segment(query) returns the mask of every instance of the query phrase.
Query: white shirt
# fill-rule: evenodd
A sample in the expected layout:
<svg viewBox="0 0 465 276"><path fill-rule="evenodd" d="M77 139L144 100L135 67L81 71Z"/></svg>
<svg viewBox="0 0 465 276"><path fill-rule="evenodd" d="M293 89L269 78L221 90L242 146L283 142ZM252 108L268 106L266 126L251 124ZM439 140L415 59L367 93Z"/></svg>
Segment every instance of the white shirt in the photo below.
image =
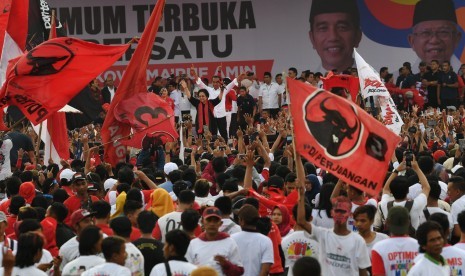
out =
<svg viewBox="0 0 465 276"><path fill-rule="evenodd" d="M464 195L452 203L451 208L451 212L452 220L454 225L459 223L458 222L457 219L460 212L462 212L465 208L465 195Z"/></svg>
<svg viewBox="0 0 465 276"><path fill-rule="evenodd" d="M265 83L263 83L260 87L259 91L259 95L262 99L262 109L273 109L280 108L278 99L279 99L284 92L284 89L279 85L277 83L271 82L269 85Z"/></svg>
<svg viewBox="0 0 465 276"><path fill-rule="evenodd" d="M46 273L39 269L33 266L31 266L24 268L14 267L12 273L13 276L48 276ZM4 269L2 266L0 269L0 275L4 276Z"/></svg>
<svg viewBox="0 0 465 276"><path fill-rule="evenodd" d="M447 263L443 266L438 265L434 263L426 258L421 258L421 260L414 265L407 275L410 276L426 276L430 275L439 276L447 276L451 275Z"/></svg>
<svg viewBox="0 0 465 276"><path fill-rule="evenodd" d="M242 231L241 227L231 220L232 219L227 218L223 218L222 221L224 223L220 226L219 231L221 232L225 232L230 235L241 232ZM225 231L226 230L228 231Z"/></svg>
<svg viewBox="0 0 465 276"><path fill-rule="evenodd" d="M358 207L363 206L361 205L359 205L352 202L351 214L348 219L347 226L348 230L354 232L358 232L357 228L355 226L355 221L353 217L353 214ZM371 205L375 207L377 207L377 202L375 199L371 198L370 197L363 205Z"/></svg>
<svg viewBox="0 0 465 276"><path fill-rule="evenodd" d="M160 230L161 236L161 242L165 244L165 237L168 232L175 229L182 229L181 224L181 218L182 212L174 211L163 216L159 219L158 219L157 223Z"/></svg>
<svg viewBox="0 0 465 276"><path fill-rule="evenodd" d="M225 101L226 96L230 91L233 87L238 85L237 79L234 79L232 82L225 87L223 95L219 104L214 107L214 109L213 113L215 118L222 118L226 116ZM221 88L217 89L215 89L204 84L200 78L198 78L196 82L196 83L201 89L205 89L208 91L209 95L209 100L214 99L218 97L221 91Z"/></svg>
<svg viewBox="0 0 465 276"><path fill-rule="evenodd" d="M342 275L347 276L359 276L359 269L367 268L371 266L371 263L365 242L361 236L355 233L351 232L347 235L343 236L337 235L330 229L323 228L312 225L312 234L319 243L320 245L320 260L322 271L321 275L331 275L338 276ZM305 231L305 235L309 238L311 238L310 234Z"/></svg>
<svg viewBox="0 0 465 276"><path fill-rule="evenodd" d="M114 85L113 88L110 88L108 85L107 88L110 94L110 101L112 101L114 97L115 93L115 89Z"/></svg>
<svg viewBox="0 0 465 276"><path fill-rule="evenodd" d="M63 270L64 266L68 263L75 259L79 256L79 243L77 240L77 236L75 236L62 245L59 251L59 254L62 258L62 262L59 269Z"/></svg>
<svg viewBox="0 0 465 276"><path fill-rule="evenodd" d="M312 212L312 218L313 218L312 222L315 226L331 229L334 227L334 222L333 218L328 217L327 214L326 210L313 209Z"/></svg>
<svg viewBox="0 0 465 276"><path fill-rule="evenodd" d="M242 266L242 264L238 248L236 242L231 238L229 237L224 239L215 241L204 241L198 238L193 239L190 243L187 252L185 256L188 261L193 264L199 266L207 265L213 268L217 271L220 276L224 275L222 271L221 266L214 260L214 256L218 255L222 255L229 261L237 265Z"/></svg>
<svg viewBox="0 0 465 276"><path fill-rule="evenodd" d="M413 199L417 197L421 192L422 194L422 189L421 184L417 183L409 187L409 192L407 196L408 199ZM439 184L441 188L441 192L439 197L442 201L443 200L447 197L447 191L448 187L447 184L442 181L438 181Z"/></svg>
<svg viewBox="0 0 465 276"><path fill-rule="evenodd" d="M242 261L244 269L243 276L255 276L260 274L261 266L263 264L274 264L273 247L272 242L270 238L262 234L255 232L242 231L234 234L231 237L237 244Z"/></svg>
<svg viewBox="0 0 465 276"><path fill-rule="evenodd" d="M181 112L182 111L190 111L192 106L186 95L185 96L183 91L181 91L180 104L179 104Z"/></svg>
<svg viewBox="0 0 465 276"><path fill-rule="evenodd" d="M465 251L465 243L461 242L459 242L454 245L453 246L460 249Z"/></svg>
<svg viewBox="0 0 465 276"><path fill-rule="evenodd" d="M454 226L454 225L451 214L438 207L427 207L427 209L430 215L434 214L435 213L440 213L444 214L448 217L449 223L449 229L452 230ZM422 212L420 218L420 224L424 222L426 222L426 218L424 214L424 212Z"/></svg>
<svg viewBox="0 0 465 276"><path fill-rule="evenodd" d="M168 262L172 275L191 275L191 272L197 268L198 267L190 263L181 261L173 260L171 260ZM167 276L166 270L165 263L160 263L156 265L152 268L150 275L151 276Z"/></svg>
<svg viewBox="0 0 465 276"><path fill-rule="evenodd" d="M169 96L174 102L174 115L176 116L180 116L181 114L180 106L181 98L181 93L179 90L175 89L176 90L171 91Z"/></svg>
<svg viewBox="0 0 465 276"><path fill-rule="evenodd" d="M385 275L405 275L411 268L413 264L415 258L418 254L419 246L417 240L409 237L392 237L376 243L373 247L372 250L373 259L375 259L377 254L381 258L384 269ZM375 267L378 263L377 261L373 260L373 265L372 269L378 271Z"/></svg>
<svg viewBox="0 0 465 276"><path fill-rule="evenodd" d="M389 236L383 233L378 232L374 232L375 234L375 238L372 242L368 243L366 243L367 247L369 251L370 257L371 259L371 252L373 248L373 246L377 243L381 241L389 238Z"/></svg>
<svg viewBox="0 0 465 276"><path fill-rule="evenodd" d="M91 255L87 256L81 256L72 261L65 265L65 266L62 271L62 276L78 276L82 274L83 272L88 270L98 265L105 263L105 259L102 258L96 255Z"/></svg>
<svg viewBox="0 0 465 276"><path fill-rule="evenodd" d="M0 168L1 166L0 175L0 180L4 180L6 178L12 176L11 165L16 165L14 164L10 164L10 151L13 145L11 139L5 139L0 149Z"/></svg>
<svg viewBox="0 0 465 276"><path fill-rule="evenodd" d="M449 246L444 246L442 252L441 251L441 256L443 256L447 263L449 267L450 271L450 275L462 275L465 271L465 251L456 247L448 245ZM419 254L415 260L415 263L419 262L423 257L424 259L424 254Z"/></svg>
<svg viewBox="0 0 465 276"><path fill-rule="evenodd" d="M119 265L115 263L105 263L94 267L87 271L81 274L83 276L131 276L131 271L126 267Z"/></svg>
<svg viewBox="0 0 465 276"><path fill-rule="evenodd" d="M137 275L139 276L143 276L144 274L144 257L143 255L137 247L133 244L129 242L125 243L126 247L127 257L125 264L125 267L129 268L132 273L133 276Z"/></svg>
<svg viewBox="0 0 465 276"><path fill-rule="evenodd" d="M319 245L317 241L305 235L303 231L296 231L282 239L281 245L285 256L286 261L286 265L289 269L288 272L288 276L293 276L292 269L296 261L303 257L310 257L319 258Z"/></svg>
<svg viewBox="0 0 465 276"><path fill-rule="evenodd" d="M418 227L420 223L420 217L423 210L426 206L427 202L427 198L425 194L424 193L420 193L413 201L413 203L412 207L410 211L410 215L412 227L416 230ZM386 194L383 194L379 205L386 220L388 212L387 207L387 203L392 200L390 196ZM406 201L396 202L394 200L393 206L400 206L404 207L406 203Z"/></svg>

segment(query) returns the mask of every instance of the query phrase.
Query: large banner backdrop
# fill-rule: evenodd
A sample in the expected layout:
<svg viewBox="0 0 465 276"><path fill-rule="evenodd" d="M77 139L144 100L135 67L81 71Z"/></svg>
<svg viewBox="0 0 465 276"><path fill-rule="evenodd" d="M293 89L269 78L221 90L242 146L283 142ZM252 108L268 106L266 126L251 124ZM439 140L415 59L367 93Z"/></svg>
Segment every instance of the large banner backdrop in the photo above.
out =
<svg viewBox="0 0 465 276"><path fill-rule="evenodd" d="M290 67L296 67L300 73L303 69L322 73L335 68L323 68L322 61L325 55L324 51L343 51L355 46L360 54L377 70L386 65L390 72L396 73L404 61L410 61L415 72L421 59L450 59L455 71L460 67L460 60L465 63L465 39L462 35L465 28L465 2L457 0L453 2L458 21L444 30L433 27L422 28L419 24L412 27L416 0L356 0L360 17L361 37L351 45L347 41L337 42L319 41L317 37L312 37L309 20L312 2L308 0L295 0L289 1L271 0L233 1L193 0L169 0L166 4L162 21L153 49L151 62L146 81L151 82L155 76L169 77L169 75L188 73L192 63L197 69L201 77L210 77L218 72L218 65L222 65L221 74L225 76L236 76L242 71L255 71L261 79L264 71L270 71L274 74L285 71ZM106 44L119 44L128 42L132 37L140 35L156 2L147 0L49 0L50 6L57 9L57 15L70 36ZM134 46L112 67L98 78L102 82L107 75L112 75L117 83L121 80L124 69L134 50ZM318 30L314 25L314 36ZM431 43L427 45L425 41L429 39Z"/></svg>

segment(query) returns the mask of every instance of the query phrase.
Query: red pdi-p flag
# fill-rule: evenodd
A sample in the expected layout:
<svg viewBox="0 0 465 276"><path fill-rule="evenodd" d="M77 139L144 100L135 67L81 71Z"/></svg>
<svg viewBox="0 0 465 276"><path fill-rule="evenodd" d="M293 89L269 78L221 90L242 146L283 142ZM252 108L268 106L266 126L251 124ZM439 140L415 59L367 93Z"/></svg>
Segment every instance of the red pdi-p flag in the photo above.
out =
<svg viewBox="0 0 465 276"><path fill-rule="evenodd" d="M64 106L92 80L109 67L123 55L128 48L130 44L111 46L96 44L73 38L62 37L46 41L21 56L10 61L6 76L6 81L0 93L0 108L10 105L16 105L31 122L36 125Z"/></svg>
<svg viewBox="0 0 465 276"><path fill-rule="evenodd" d="M126 154L126 147L121 138L128 136L131 131L131 125L127 123L120 121L116 115L116 108L122 100L130 99L138 93L147 93L147 67L152 53L152 49L158 29L160 21L162 17L165 0L158 0L142 34L137 47L127 67L114 98L111 103L102 128L101 134L104 145L104 158L106 162L110 163L114 166L121 161L125 162Z"/></svg>
<svg viewBox="0 0 465 276"><path fill-rule="evenodd" d="M291 110L294 127L296 150L309 161L337 176L349 184L374 196L381 190L391 156L400 140L398 136L353 103L343 98L329 92L295 80L287 78L291 102Z"/></svg>
<svg viewBox="0 0 465 276"><path fill-rule="evenodd" d="M157 139L163 144L176 140L179 136L175 127L175 123L174 112L169 103L165 101L157 95L153 93L137 93L131 97L120 102L115 109L115 116L118 121L130 125L135 133L131 139L127 140L121 140L122 144L136 148L141 148L143 140L145 137Z"/></svg>

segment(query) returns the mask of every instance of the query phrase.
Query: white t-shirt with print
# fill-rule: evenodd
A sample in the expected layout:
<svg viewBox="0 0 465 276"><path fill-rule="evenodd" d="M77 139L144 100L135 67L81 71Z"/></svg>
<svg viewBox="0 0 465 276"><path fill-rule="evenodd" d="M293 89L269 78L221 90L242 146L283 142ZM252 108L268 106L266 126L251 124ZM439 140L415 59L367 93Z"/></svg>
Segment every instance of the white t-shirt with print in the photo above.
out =
<svg viewBox="0 0 465 276"><path fill-rule="evenodd" d="M260 233L256 232L241 231L241 232L233 234L231 237L237 244L242 261L244 269L243 276L255 276L260 274L261 265L266 263L273 264L274 262L273 250L273 246L272 242L270 238Z"/></svg>
<svg viewBox="0 0 465 276"><path fill-rule="evenodd" d="M131 242L127 242L128 243L125 243L126 247L127 257L125 264L125 267L129 268L132 273L133 276L143 276L144 274L144 257L140 250L133 244Z"/></svg>
<svg viewBox="0 0 465 276"><path fill-rule="evenodd" d="M11 275L16 276L48 276L46 273L39 269L34 266L30 266L25 268L14 267ZM0 267L0 275L4 275L4 268L2 267Z"/></svg>
<svg viewBox="0 0 465 276"><path fill-rule="evenodd" d="M221 266L214 260L214 256L218 255L222 255L229 261L236 265L242 266L241 258L239 252L238 247L236 243L232 238L229 237L224 239L215 241L204 241L198 238L193 239L190 243L187 252L185 256L188 261L193 264L199 266L207 265L213 268L217 271L220 276L224 275Z"/></svg>
<svg viewBox="0 0 465 276"><path fill-rule="evenodd" d="M182 229L181 222L181 218L182 212L174 211L167 214L166 214L158 219L157 223L160 230L161 236L161 242L165 244L165 237L168 232L175 229Z"/></svg>
<svg viewBox="0 0 465 276"><path fill-rule="evenodd" d="M303 257L313 257L317 259L319 258L319 246L318 242L314 239L310 238L304 234L304 231L296 231L282 239L281 245L285 256L286 261L286 265L289 269L288 272L288 276L293 276L292 269L296 261Z"/></svg>
<svg viewBox="0 0 465 276"><path fill-rule="evenodd" d="M453 246L448 245L443 247L441 254L446 261L449 266L450 271L450 275L462 275L465 271L465 251L454 246ZM423 257L424 259L424 254L419 254L415 259L415 263L418 263Z"/></svg>
<svg viewBox="0 0 465 276"><path fill-rule="evenodd" d="M369 251L370 257L371 259L371 252L373 248L373 246L377 243L381 241L389 238L389 236L383 233L378 232L374 232L375 234L375 238L372 242L368 243L366 243L367 247Z"/></svg>
<svg viewBox="0 0 465 276"><path fill-rule="evenodd" d="M373 260L372 261L372 272L378 271L377 266L380 268L384 267L385 275L405 275L411 268L415 258L418 254L419 246L417 240L410 237L391 237L375 244L372 249Z"/></svg>
<svg viewBox="0 0 465 276"><path fill-rule="evenodd" d="M98 265L105 263L105 259L95 255L90 255L88 256L81 256L72 261L65 265L65 266L62 271L62 276L78 276L82 274L83 272L88 270Z"/></svg>
<svg viewBox="0 0 465 276"><path fill-rule="evenodd" d="M198 267L190 263L181 261L173 260L171 260L168 262L172 275L190 275L192 271L196 269ZM150 275L151 276L167 276L166 270L165 263L160 263L156 265L152 268Z"/></svg>
<svg viewBox="0 0 465 276"><path fill-rule="evenodd" d="M17 165L15 164L10 164L10 151L13 146L11 139L5 139L0 149L0 180L4 180L6 178L12 176L11 165Z"/></svg>
<svg viewBox="0 0 465 276"><path fill-rule="evenodd" d="M338 276L343 275L348 276L350 275L359 276L359 269L364 269L370 267L371 263L365 242L361 236L355 233L351 232L348 235L342 236L335 234L332 229L323 228L312 225L312 236L320 243L320 261L322 269L322 275L331 275ZM304 234L311 239L311 235L305 231Z"/></svg>
<svg viewBox="0 0 465 276"><path fill-rule="evenodd" d="M126 267L119 265L115 263L105 263L94 267L87 271L86 271L80 275L82 276L131 276L131 271Z"/></svg>

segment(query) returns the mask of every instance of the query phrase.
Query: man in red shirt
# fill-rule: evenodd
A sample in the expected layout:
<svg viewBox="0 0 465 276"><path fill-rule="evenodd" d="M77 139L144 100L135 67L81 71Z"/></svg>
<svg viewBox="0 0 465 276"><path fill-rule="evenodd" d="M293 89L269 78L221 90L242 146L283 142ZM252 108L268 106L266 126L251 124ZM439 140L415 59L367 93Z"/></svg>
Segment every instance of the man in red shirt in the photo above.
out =
<svg viewBox="0 0 465 276"><path fill-rule="evenodd" d="M91 210L91 203L100 200L94 196L90 196L88 193L88 184L86 180L85 173L78 172L73 175L72 181L72 187L76 194L67 199L64 204L68 209L68 216L65 220L66 225L70 225L70 217L73 212L79 209Z"/></svg>

